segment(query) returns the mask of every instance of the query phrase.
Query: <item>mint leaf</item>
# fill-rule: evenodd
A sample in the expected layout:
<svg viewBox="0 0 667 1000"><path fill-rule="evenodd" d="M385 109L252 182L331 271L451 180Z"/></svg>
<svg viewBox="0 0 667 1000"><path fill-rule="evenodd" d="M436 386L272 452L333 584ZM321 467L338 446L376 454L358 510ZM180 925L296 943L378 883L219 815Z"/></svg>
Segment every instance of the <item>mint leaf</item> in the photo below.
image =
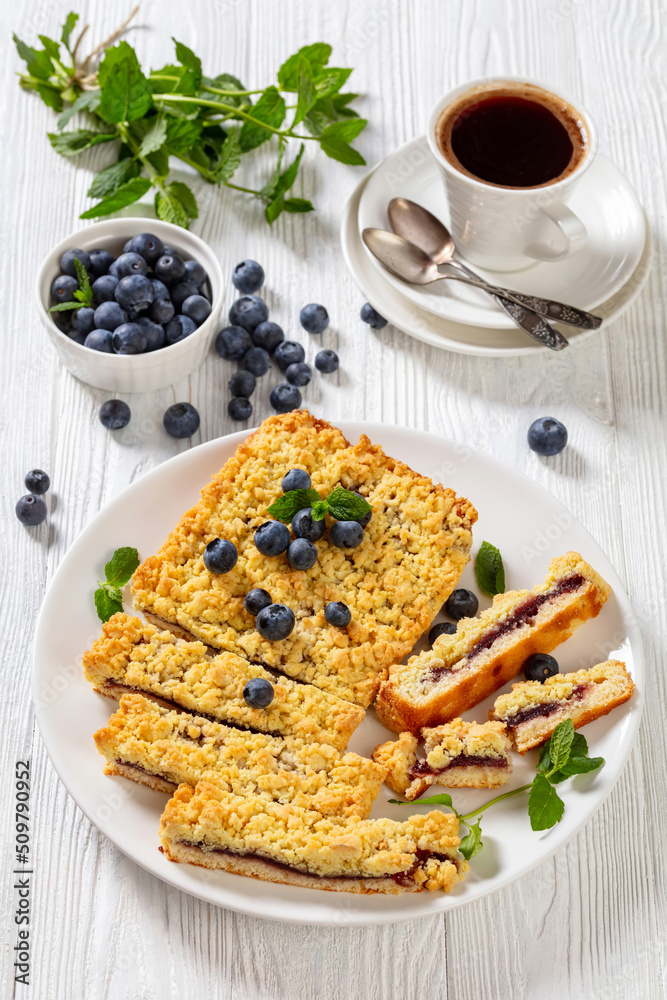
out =
<svg viewBox="0 0 667 1000"><path fill-rule="evenodd" d="M588 773L598 769L605 764L604 758L598 757L593 758L585 756L571 756L562 767L559 772L565 779L579 774Z"/></svg>
<svg viewBox="0 0 667 1000"><path fill-rule="evenodd" d="M84 305L88 307L92 306L93 298L92 290L87 272L82 263L75 257L74 262L80 289L75 292L76 298Z"/></svg>
<svg viewBox="0 0 667 1000"><path fill-rule="evenodd" d="M277 219L284 209L285 199L282 193L266 206L264 213L266 220L271 224Z"/></svg>
<svg viewBox="0 0 667 1000"><path fill-rule="evenodd" d="M365 165L366 161L360 153L347 143L338 137L335 136L325 137L324 131L320 138L321 149L331 158L348 165Z"/></svg>
<svg viewBox="0 0 667 1000"><path fill-rule="evenodd" d="M588 754L588 747L586 739L584 735L575 731L570 750L570 757L586 757Z"/></svg>
<svg viewBox="0 0 667 1000"><path fill-rule="evenodd" d="M414 806L415 804L422 805L446 805L453 809L452 799L450 795L446 793L440 793L429 797L419 799L413 802L403 801L404 800L389 799L388 801L393 804L405 804Z"/></svg>
<svg viewBox="0 0 667 1000"><path fill-rule="evenodd" d="M366 119L356 118L352 120L336 122L327 127L322 134L322 139L336 138L348 143L352 141L364 130L368 123Z"/></svg>
<svg viewBox="0 0 667 1000"><path fill-rule="evenodd" d="M314 211L314 206L309 200L300 198L289 198L284 201L284 210L290 213L304 213Z"/></svg>
<svg viewBox="0 0 667 1000"><path fill-rule="evenodd" d="M271 86L264 91L252 109L252 116L273 129L279 128L285 118L286 110L285 101L275 87ZM264 128L260 125L246 120L241 129L239 137L240 150L244 153L256 148L271 138L272 131Z"/></svg>
<svg viewBox="0 0 667 1000"><path fill-rule="evenodd" d="M200 87L202 76L202 66L200 58L194 54L192 50L184 44L173 38L175 46L176 56L179 61L191 74L194 87L196 89Z"/></svg>
<svg viewBox="0 0 667 1000"><path fill-rule="evenodd" d="M316 84L317 97L320 99L332 96L337 93L352 73L352 69L335 67L326 67L317 77L315 82Z"/></svg>
<svg viewBox="0 0 667 1000"><path fill-rule="evenodd" d="M75 113L84 110L92 112L96 109L99 104L100 98L100 90L83 91L77 98L59 117L57 121L57 129L63 130Z"/></svg>
<svg viewBox="0 0 667 1000"><path fill-rule="evenodd" d="M313 520L318 521L324 519L329 509L328 501L321 499L312 504L311 515Z"/></svg>
<svg viewBox="0 0 667 1000"><path fill-rule="evenodd" d="M149 179L141 177L137 177L119 186L114 193L80 215L83 220L111 214L139 200L151 188L151 183Z"/></svg>
<svg viewBox="0 0 667 1000"><path fill-rule="evenodd" d="M134 159L128 157L110 165L99 173L93 181L87 193L90 198L102 198L115 192L123 183L139 174L140 166Z"/></svg>
<svg viewBox="0 0 667 1000"><path fill-rule="evenodd" d="M156 213L161 220L187 228L191 218L197 218L198 212L196 200L189 188L183 182L173 182L163 191L157 191L155 199Z"/></svg>
<svg viewBox="0 0 667 1000"><path fill-rule="evenodd" d="M268 507L268 512L273 517L285 523L290 523L295 514L301 509L308 508L314 503L321 500L320 494L313 488L306 490L295 490L289 491L281 496Z"/></svg>
<svg viewBox="0 0 667 1000"><path fill-rule="evenodd" d="M124 586L128 581L139 565L139 558L137 549L133 547L121 547L115 551L112 557L105 566L106 581L109 585L120 586Z"/></svg>
<svg viewBox="0 0 667 1000"><path fill-rule="evenodd" d="M489 542L483 541L475 561L475 571L479 588L485 595L492 596L505 592L505 575L503 561L499 550Z"/></svg>
<svg viewBox="0 0 667 1000"><path fill-rule="evenodd" d="M481 820L478 819L477 822L472 824L466 823L469 831L467 835L462 838L458 850L467 861L478 855L483 849L483 845L481 827Z"/></svg>
<svg viewBox="0 0 667 1000"><path fill-rule="evenodd" d="M314 103L317 98L314 79L309 61L303 56L299 56L297 64L297 87L298 99L292 126L294 127L301 122Z"/></svg>
<svg viewBox="0 0 667 1000"><path fill-rule="evenodd" d="M52 146L62 156L74 156L98 144L112 141L117 138L115 132L91 130L76 130L68 132L47 133Z"/></svg>
<svg viewBox="0 0 667 1000"><path fill-rule="evenodd" d="M84 303L80 301L75 302L71 300L70 302L60 303L52 306L46 311L51 312L61 312L79 309L83 307Z"/></svg>
<svg viewBox="0 0 667 1000"><path fill-rule="evenodd" d="M164 145L167 137L167 120L162 114L158 114L152 121L152 125L146 133L142 141L139 151L139 156L147 156L159 149Z"/></svg>
<svg viewBox="0 0 667 1000"><path fill-rule="evenodd" d="M319 74L330 58L332 50L330 45L322 42L318 42L303 47L285 61L278 71L278 81L280 89L294 92L298 91L298 73L300 60L305 59L308 63L314 77Z"/></svg>
<svg viewBox="0 0 667 1000"><path fill-rule="evenodd" d="M70 40L71 34L75 26L79 19L79 15L74 12L69 12L62 27L61 36L61 41L70 53L71 52L70 45Z"/></svg>
<svg viewBox="0 0 667 1000"><path fill-rule="evenodd" d="M565 719L557 725L553 732L549 741L549 754L551 761L553 771L561 770L569 758L574 735L574 726L571 719Z"/></svg>
<svg viewBox="0 0 667 1000"><path fill-rule="evenodd" d="M103 622L107 621L116 613L123 611L122 595L120 589L110 586L107 584L102 584L94 593L94 599L95 605L99 619Z"/></svg>
<svg viewBox="0 0 667 1000"><path fill-rule="evenodd" d="M202 132L202 124L193 121L172 119L170 117L167 121L167 142L168 150L176 155L182 154L187 154L188 150L199 140Z"/></svg>
<svg viewBox="0 0 667 1000"><path fill-rule="evenodd" d="M233 129L228 134L223 144L218 163L213 172L215 180L219 183L224 183L230 180L241 162L241 151L238 134L238 129Z"/></svg>
<svg viewBox="0 0 667 1000"><path fill-rule="evenodd" d="M332 516L338 520L359 520L372 510L371 505L362 497L357 494L339 486L332 491L327 498L328 509Z"/></svg>
<svg viewBox="0 0 667 1000"><path fill-rule="evenodd" d="M135 52L127 42L121 41L114 47L107 49L98 69L98 79L101 92L101 98L98 112L107 122L116 123L132 121L142 118L152 106L152 98L148 82L142 72Z"/></svg>
<svg viewBox="0 0 667 1000"><path fill-rule="evenodd" d="M28 73L39 80L47 81L54 71L52 63L48 53L44 50L36 50L19 39L16 34L13 34L13 39L20 57L26 62Z"/></svg>
<svg viewBox="0 0 667 1000"><path fill-rule="evenodd" d="M170 192L178 198L187 214L190 219L194 219L198 218L198 208L196 199L191 189L185 183L178 181L174 181L169 186Z"/></svg>
<svg viewBox="0 0 667 1000"><path fill-rule="evenodd" d="M534 779L529 793L528 808L531 826L534 831L549 829L558 823L562 817L564 810L564 804L544 774L538 773Z"/></svg>

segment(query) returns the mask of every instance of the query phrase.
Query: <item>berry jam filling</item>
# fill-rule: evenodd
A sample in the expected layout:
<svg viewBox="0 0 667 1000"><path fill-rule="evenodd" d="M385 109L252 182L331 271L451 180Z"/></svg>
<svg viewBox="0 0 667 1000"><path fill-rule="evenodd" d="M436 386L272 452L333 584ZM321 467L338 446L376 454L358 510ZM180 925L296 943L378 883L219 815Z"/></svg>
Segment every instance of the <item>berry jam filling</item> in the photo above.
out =
<svg viewBox="0 0 667 1000"><path fill-rule="evenodd" d="M544 593L531 596L527 601L513 612L508 618L489 629L468 653L465 658L465 663L469 662L480 653L487 650L502 636L521 627L538 613L542 606L552 600L564 594L571 593L577 590L586 582L583 576L577 574L560 581L550 590ZM442 665L433 668L426 679L432 683L439 681L440 677L452 672L448 666Z"/></svg>
<svg viewBox="0 0 667 1000"><path fill-rule="evenodd" d="M459 754L451 759L446 768L433 768L425 759L417 761L408 771L409 775L412 779L425 776L441 774L452 768L471 766L481 766L495 768L504 768L508 766L507 758L476 755Z"/></svg>
<svg viewBox="0 0 667 1000"><path fill-rule="evenodd" d="M581 700L585 692L590 685L586 684L581 684L573 687L571 694L567 699L561 700L556 700L521 710L515 714L502 720L508 728L512 729L517 727L536 718L545 717L549 717L560 709L574 702Z"/></svg>

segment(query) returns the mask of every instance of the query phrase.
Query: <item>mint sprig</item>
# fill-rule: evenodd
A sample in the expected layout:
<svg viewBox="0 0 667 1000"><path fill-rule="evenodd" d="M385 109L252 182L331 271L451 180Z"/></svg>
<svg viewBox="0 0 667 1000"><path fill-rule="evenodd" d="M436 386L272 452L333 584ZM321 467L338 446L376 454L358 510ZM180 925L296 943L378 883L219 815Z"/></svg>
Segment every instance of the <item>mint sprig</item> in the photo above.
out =
<svg viewBox="0 0 667 1000"><path fill-rule="evenodd" d="M489 542L483 541L475 561L475 571L479 588L485 594L492 597L505 591L505 574L503 561L499 550Z"/></svg>
<svg viewBox="0 0 667 1000"><path fill-rule="evenodd" d="M122 547L115 551L112 557L105 566L105 581L98 581L99 586L94 593L94 600L98 616L102 622L108 621L114 614L123 611L122 594L122 587L125 586L139 565L139 559L137 549L132 547Z"/></svg>
<svg viewBox="0 0 667 1000"><path fill-rule="evenodd" d="M495 797L480 807L466 814L458 813L449 794L441 793L411 802L394 799L388 801L393 804L445 805L451 808L459 821L467 827L469 833L461 839L459 851L467 861L483 849L481 825L481 814L487 809L501 801L528 791L528 812L532 830L541 831L551 828L561 821L564 811L564 803L553 786L572 776L597 770L606 763L602 757L589 758L587 740L582 734L576 733L571 719L565 719L557 725L551 737L540 750L536 776L530 783Z"/></svg>
<svg viewBox="0 0 667 1000"><path fill-rule="evenodd" d="M76 310L85 307L92 307L93 303L93 295L92 290L86 269L76 257L74 263L79 283L79 288L74 291L75 301L59 303L51 307L47 312L56 312Z"/></svg>
<svg viewBox="0 0 667 1000"><path fill-rule="evenodd" d="M337 520L359 520L372 510L371 505L361 496L338 485L326 498L322 498L318 491L314 489L289 491L281 496L268 507L268 512L278 520L289 524L298 511L310 507L313 520L322 520L328 512Z"/></svg>
<svg viewBox="0 0 667 1000"><path fill-rule="evenodd" d="M278 520L289 524L299 510L310 507L317 502L321 501L320 493L313 489L297 489L285 493L281 496L268 507L268 513Z"/></svg>

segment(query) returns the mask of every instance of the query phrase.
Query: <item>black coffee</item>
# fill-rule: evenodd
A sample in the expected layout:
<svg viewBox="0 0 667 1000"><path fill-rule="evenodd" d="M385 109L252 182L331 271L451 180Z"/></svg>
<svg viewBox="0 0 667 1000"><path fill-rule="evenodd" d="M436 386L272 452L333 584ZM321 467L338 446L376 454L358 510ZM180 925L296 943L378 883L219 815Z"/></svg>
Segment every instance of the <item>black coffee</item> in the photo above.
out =
<svg viewBox="0 0 667 1000"><path fill-rule="evenodd" d="M447 110L438 123L438 143L443 153L458 169L490 184L514 188L539 187L560 180L575 169L584 157L587 146L583 126L575 111L555 97L544 92L544 100L535 100L523 93L510 90L469 96L468 101Z"/></svg>

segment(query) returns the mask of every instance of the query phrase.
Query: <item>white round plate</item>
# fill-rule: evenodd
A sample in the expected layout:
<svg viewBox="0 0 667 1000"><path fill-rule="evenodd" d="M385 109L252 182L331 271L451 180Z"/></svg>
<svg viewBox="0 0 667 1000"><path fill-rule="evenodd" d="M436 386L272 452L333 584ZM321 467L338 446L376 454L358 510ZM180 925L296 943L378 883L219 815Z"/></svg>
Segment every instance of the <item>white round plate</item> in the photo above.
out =
<svg viewBox="0 0 667 1000"><path fill-rule="evenodd" d="M519 272L503 273L475 268L477 273L502 286L568 303L592 311L621 288L636 269L645 245L647 228L643 210L632 187L618 168L600 153L568 200L568 204L586 225L588 236L587 244L576 254L560 262L540 263ZM390 229L386 206L393 197L402 196L421 204L448 225L449 213L445 189L437 164L428 147L426 138L422 136L404 145L378 165L363 192L359 207L359 232L368 227ZM464 324L499 329L512 329L513 323L488 295L459 281L445 280L422 286L407 284L387 271L366 248L367 256L390 284L416 305L436 316Z"/></svg>
<svg viewBox="0 0 667 1000"><path fill-rule="evenodd" d="M557 651L562 671L591 665L613 655L626 661L638 688L629 703L585 728L592 754L606 757L604 769L558 786L565 801L565 816L559 825L544 834L531 832L523 795L489 810L483 821L485 847L466 879L450 894L431 893L361 896L276 885L228 873L168 862L159 851L158 820L168 797L120 777L107 777L91 736L115 710L115 702L94 692L82 676L80 657L100 631L91 599L105 562L119 546L136 546L142 558L156 551L183 512L198 499L199 490L233 453L246 435L246 431L215 440L175 457L132 484L96 516L68 551L52 580L41 609L34 644L33 692L37 719L48 753L65 786L84 813L124 854L164 881L206 901L256 916L311 925L357 925L399 921L435 914L481 898L523 875L562 846L586 823L610 793L628 756L640 721L643 687L643 663L638 629L618 576L597 543L563 506L526 477L486 456L428 434L380 424L344 423L341 429L352 442L365 432L395 457L472 499L479 511L474 550L486 539L499 546L505 561L508 588L531 587L540 580L551 558L572 548L581 552L610 583L614 591L599 617L585 625ZM350 744L350 749L368 755L376 744L391 737L370 710ZM401 818L427 807L388 805L391 794L383 787L372 815ZM492 792L464 790L453 793L458 809L463 813L491 798ZM534 773L536 753L517 759L509 788L525 783ZM468 715L484 721L493 698ZM465 571L461 584L476 589L471 565Z"/></svg>
<svg viewBox="0 0 667 1000"><path fill-rule="evenodd" d="M494 329L487 326L471 326L434 315L411 301L405 294L406 285L400 281L395 288L388 279L390 275L380 265L376 267L360 236L359 219L359 205L367 184L371 182L378 168L374 168L357 186L346 205L340 229L342 251L351 276L372 306L392 324L416 339L438 348L454 352L487 357L531 356L549 350L513 326L508 329ZM621 289L596 308L596 313L604 318L603 331L635 301L648 278L651 264L651 247L650 232L647 227L643 253L634 271ZM560 325L572 345L595 334L599 331L578 331L574 328Z"/></svg>

